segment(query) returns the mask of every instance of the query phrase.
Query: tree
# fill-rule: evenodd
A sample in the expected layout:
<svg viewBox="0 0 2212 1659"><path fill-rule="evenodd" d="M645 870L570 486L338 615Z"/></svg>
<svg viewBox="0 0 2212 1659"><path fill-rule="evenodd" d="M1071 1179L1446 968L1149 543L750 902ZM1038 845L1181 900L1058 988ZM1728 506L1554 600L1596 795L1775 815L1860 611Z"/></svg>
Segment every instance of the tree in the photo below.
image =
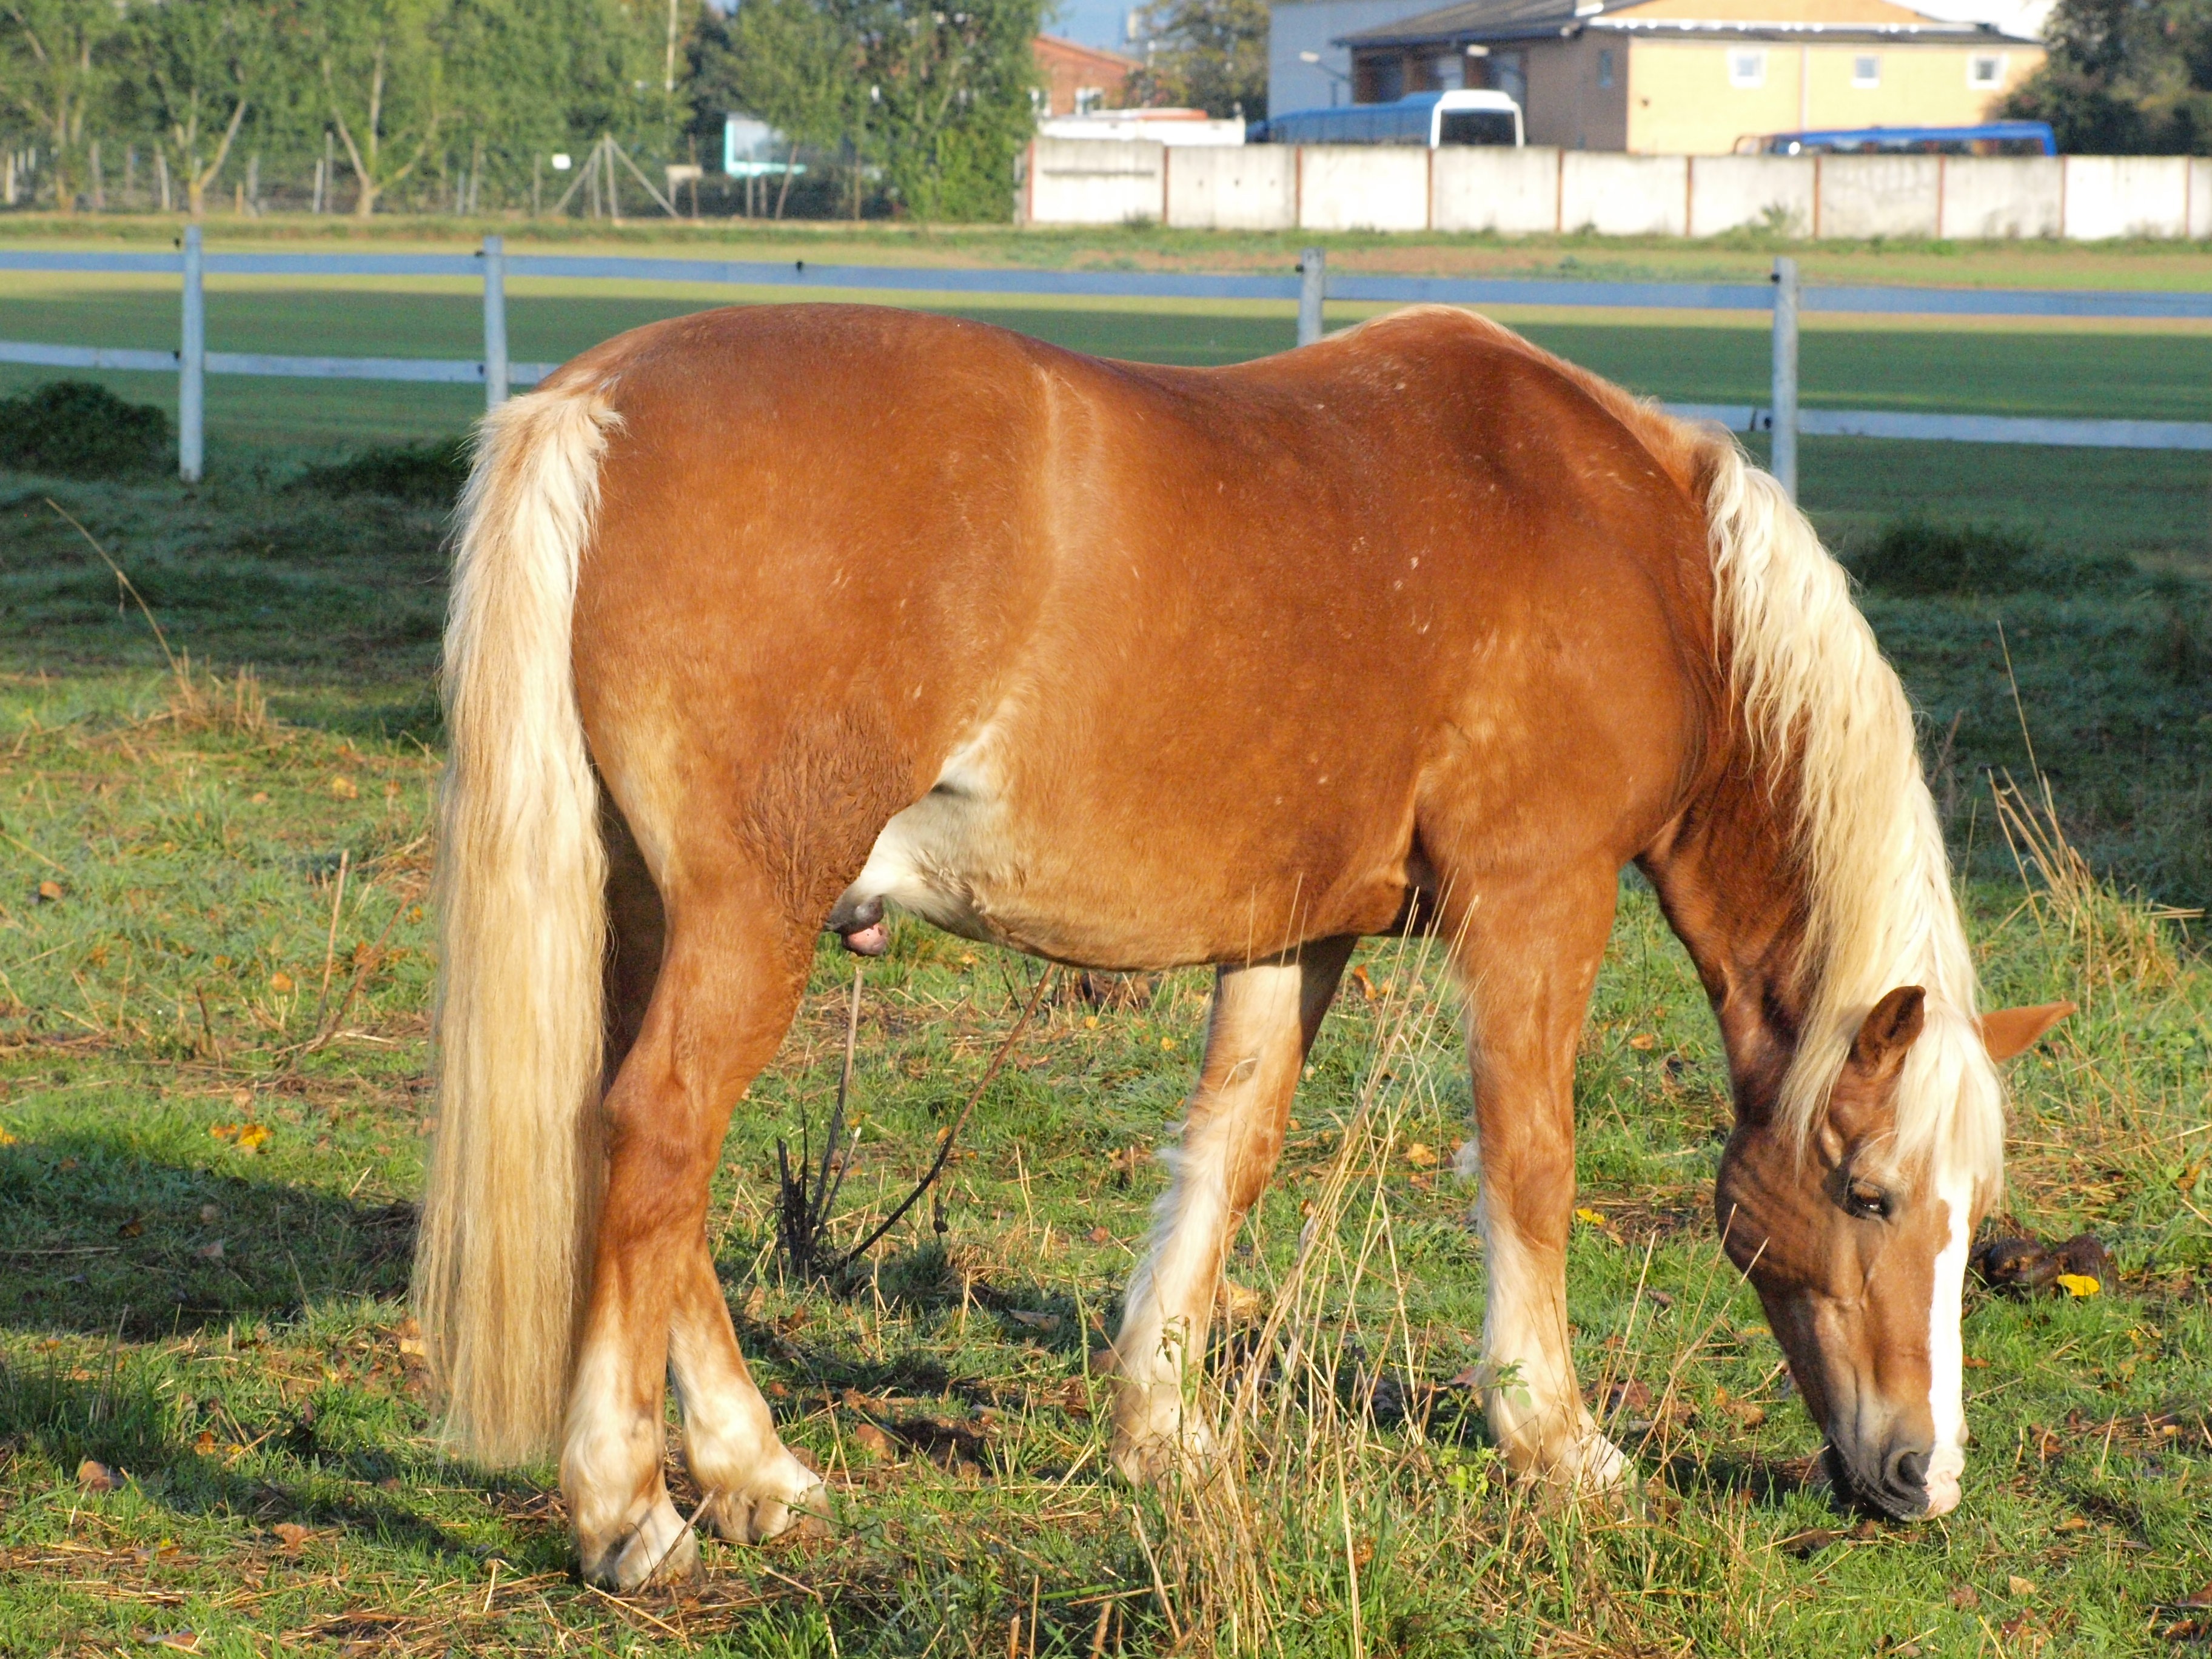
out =
<svg viewBox="0 0 2212 1659"><path fill-rule="evenodd" d="M451 112L447 81L447 43L441 38L451 21L451 0L316 0L311 38L325 112L356 181L355 216L366 218L374 213L378 199L422 167Z"/></svg>
<svg viewBox="0 0 2212 1659"><path fill-rule="evenodd" d="M2201 0L2061 0L2045 28L2049 55L2044 67L2005 100L2002 112L2011 118L2048 120L2062 149L2070 153L2212 153L2212 9Z"/></svg>
<svg viewBox="0 0 2212 1659"><path fill-rule="evenodd" d="M86 117L107 93L114 49L124 25L124 12L113 0L0 0L0 99L21 112L51 147L58 208L64 212L74 211L76 162L84 141Z"/></svg>
<svg viewBox="0 0 2212 1659"><path fill-rule="evenodd" d="M864 129L868 100L860 76L861 44L850 20L815 0L747 0L726 17L713 13L702 21L693 53L690 84L701 131L719 130L723 112L743 111L776 129L792 147L777 198L776 216L781 216L799 146L822 152L836 150Z"/></svg>
<svg viewBox="0 0 2212 1659"><path fill-rule="evenodd" d="M1138 12L1138 34L1148 42L1147 63L1133 78L1132 91L1139 103L1200 107L1217 118L1260 119L1267 114L1267 61L1270 15L1267 0L1152 0Z"/></svg>
<svg viewBox="0 0 2212 1659"><path fill-rule="evenodd" d="M139 8L131 19L123 56L125 105L153 132L185 185L189 213L197 218L204 212L205 191L222 170L249 110L278 77L272 7L251 0L165 0Z"/></svg>
<svg viewBox="0 0 2212 1659"><path fill-rule="evenodd" d="M966 10L936 10L929 0L884 0L865 15L863 62L868 82L867 149L878 160L892 193L921 219L1002 220L1012 212L1014 161L1035 128L1031 89L1039 81L1031 45L1042 21L1042 0L966 0Z"/></svg>

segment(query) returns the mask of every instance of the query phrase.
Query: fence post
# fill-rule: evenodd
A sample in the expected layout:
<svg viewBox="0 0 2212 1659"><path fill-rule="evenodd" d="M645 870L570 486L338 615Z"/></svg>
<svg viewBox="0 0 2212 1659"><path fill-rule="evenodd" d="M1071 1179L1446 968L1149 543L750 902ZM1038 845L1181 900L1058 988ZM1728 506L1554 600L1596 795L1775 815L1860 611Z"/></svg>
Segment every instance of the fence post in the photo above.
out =
<svg viewBox="0 0 2212 1659"><path fill-rule="evenodd" d="M485 235L482 248L483 290L484 374L487 411L495 410L508 397L509 364L505 306L503 236Z"/></svg>
<svg viewBox="0 0 2212 1659"><path fill-rule="evenodd" d="M1791 501L1796 501L1798 490L1799 289L1796 262L1790 257L1778 257L1775 261L1771 412L1771 471Z"/></svg>
<svg viewBox="0 0 2212 1659"><path fill-rule="evenodd" d="M1326 283L1325 250L1316 247L1302 249L1299 269L1302 277L1297 323L1297 343L1302 346L1320 341L1323 331L1323 304Z"/></svg>
<svg viewBox="0 0 2212 1659"><path fill-rule="evenodd" d="M185 227L183 246L183 280L179 416L179 465L180 479L188 484L200 482L204 471L204 416L206 343L203 268L202 228L197 223Z"/></svg>

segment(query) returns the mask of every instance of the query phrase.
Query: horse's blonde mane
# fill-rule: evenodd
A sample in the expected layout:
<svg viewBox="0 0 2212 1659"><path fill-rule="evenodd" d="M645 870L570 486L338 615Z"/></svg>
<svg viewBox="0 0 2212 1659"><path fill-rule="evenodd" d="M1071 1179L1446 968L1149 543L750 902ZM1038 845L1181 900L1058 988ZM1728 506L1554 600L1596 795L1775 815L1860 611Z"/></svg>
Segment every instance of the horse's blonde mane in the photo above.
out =
<svg viewBox="0 0 2212 1659"><path fill-rule="evenodd" d="M1883 994L1901 985L1926 990L1924 1031L1909 1052L1897 1097L1897 1128L1888 1158L1906 1167L1930 1159L1937 1178L1969 1178L1984 1203L1995 1200L2002 1173L2004 1097L1976 1022L1976 979L1932 799L1921 770L1911 710L1900 684L1850 597L1848 577L1771 476L1753 466L1724 433L1668 416L1653 404L1546 352L1494 322L1450 307L1415 307L1360 325L1358 332L1422 319L1456 318L1500 347L1548 364L1608 410L1686 491L1702 490L1714 585L1715 648L1742 710L1744 733L1759 757L1796 761L1798 850L1809 884L1806 950L1814 989L1777 1109L1779 1121L1804 1145L1822 1113L1862 1021Z"/></svg>
<svg viewBox="0 0 2212 1659"><path fill-rule="evenodd" d="M1898 1095L1894 1159L1902 1165L1932 1159L1937 1176L1964 1175L1993 1199L2002 1164L2002 1092L1976 1023L1976 979L1932 799L1921 770L1911 710L1900 684L1850 597L1847 576L1773 477L1750 465L1731 441L1706 444L1705 506L1713 572L1716 643L1740 701L1747 739L1770 759L1796 751L1800 853L1809 881L1807 954L1814 991L1777 1111L1781 1122L1802 1139L1816 1125L1862 1020L1889 989L1917 983L1927 990L1925 1028L1908 1054Z"/></svg>

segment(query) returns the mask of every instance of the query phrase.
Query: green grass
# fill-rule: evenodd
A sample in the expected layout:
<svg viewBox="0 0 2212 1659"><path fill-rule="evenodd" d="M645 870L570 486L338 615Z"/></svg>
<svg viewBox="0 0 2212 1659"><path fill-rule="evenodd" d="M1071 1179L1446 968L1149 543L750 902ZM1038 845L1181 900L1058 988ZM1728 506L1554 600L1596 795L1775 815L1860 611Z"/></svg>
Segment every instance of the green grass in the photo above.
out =
<svg viewBox="0 0 2212 1659"><path fill-rule="evenodd" d="M209 246L473 249L485 233L502 233L511 252L708 252L744 258L1096 268L1288 270L1304 246L1321 246L1340 269L1419 274L1547 275L1595 279L1764 280L1777 253L1795 254L1807 280L1820 283L2201 291L2207 287L2204 242L2142 240L2079 244L2051 239L1987 242L1879 239L1865 241L1788 242L1748 230L1694 241L1680 238L1381 233L1231 233L1167 229L1153 224L1087 228L945 227L879 222L775 225L725 220L684 225L661 219L633 220L618 228L599 222L380 215L371 222L290 216L242 220L221 215L207 222ZM0 237L21 246L173 247L182 224L177 216L12 214L0 220Z"/></svg>
<svg viewBox="0 0 2212 1659"><path fill-rule="evenodd" d="M93 1653L188 1630L217 1654L380 1640L407 1652L1006 1653L1086 1651L1108 1606L1109 1652L1172 1644L1135 1522L1158 1552L1174 1619L1199 1625L1232 1593L1188 1516L1099 1475L1101 1416L1084 1357L1110 1316L1162 1176L1148 1155L1174 1117L1202 1033L1206 976L1173 974L1096 1007L1063 991L985 1097L950 1183L942 1239L918 1219L849 1296L784 1283L772 1257L772 1147L832 1092L849 959L825 950L794 1034L735 1124L712 1201L717 1255L750 1356L787 1433L829 1469L842 1517L837 1539L750 1551L711 1546L703 1583L620 1604L568 1582L565 1536L544 1469L496 1476L440 1458L398 1302L424 1118L426 811L435 759L417 746L298 726L246 732L179 726L156 676L10 678L1 690L6 1014L0 1028L0 1650ZM2212 995L2194 971L2089 985L2006 888L1977 889L1974 921L1993 998L2089 995L2089 1010L2017 1069L2012 1218L2050 1236L2094 1226L2117 1250L2123 1279L2087 1303L1971 1301L1966 1326L1974 1453L1963 1509L1928 1527L1851 1528L1808 1474L1816 1437L1781 1383L1777 1351L1712 1239L1706 1199L1726 1115L1724 1067L1695 982L1644 890L1630 882L1577 1070L1581 1224L1569 1261L1579 1354L1596 1399L1641 1385L1615 1422L1651 1479L1644 1514L1550 1510L1503 1483L1449 1379L1474 1358L1484 1265L1448 1163L1468 1101L1448 996L1419 952L1376 945L1317 1048L1281 1176L1231 1263L1236 1281L1267 1295L1340 1152L1350 1157L1352 1202L1328 1207L1349 1249L1383 1221L1396 1271L1322 1273L1310 1291L1401 1397L1431 1400L1428 1433L1314 1408L1336 1471L1263 1461L1250 1480L1286 1654L1351 1652L1344 1532L1353 1534L1364 1650L1442 1654L1922 1651L2158 1652L2208 1560L2212 1265L2201 1096ZM855 1089L861 1127L843 1237L897 1194L1012 1020L1033 969L905 923L869 975ZM348 858L328 1000L320 995L341 853ZM119 1491L84 1490L83 1459L120 1471Z"/></svg>
<svg viewBox="0 0 2212 1659"><path fill-rule="evenodd" d="M426 1117L428 804L440 735L429 683L443 595L441 514L430 505L297 488L305 466L368 440L449 434L474 400L259 382L216 409L215 472L204 488L0 477L0 1651L106 1653L189 1629L202 1651L1079 1653L1148 1651L1249 1600L1200 1517L1100 1476L1102 1422L1085 1362L1132 1265L1203 1028L1206 976L1174 974L1093 1006L1062 991L985 1097L951 1179L941 1239L916 1217L850 1296L785 1283L772 1253L773 1146L832 1094L850 959L825 951L794 1033L736 1121L713 1198L717 1255L747 1351L787 1431L830 1470L842 1526L834 1541L709 1552L702 1584L623 1604L573 1586L548 1470L491 1475L438 1455L399 1302ZM1972 1455L1964 1508L1927 1528L1854 1530L1808 1474L1816 1441L1708 1216L1727 1088L1711 1015L1645 890L1631 879L1577 1069L1579 1224L1569 1264L1579 1363L1601 1407L1636 1382L1614 1424L1652 1480L1643 1514L1549 1510L1503 1482L1450 1380L1474 1355L1484 1267L1449 1163L1468 1097L1447 992L1418 954L1380 945L1322 1033L1281 1176L1230 1269L1265 1298L1287 1271L1310 1200L1353 1252L1383 1218L1396 1269L1358 1274L1328 1253L1304 1296L1360 1345L1331 1359L1431 1408L1425 1437L1315 1400L1275 1420L1328 1455L1255 1458L1240 1471L1284 1653L1351 1653L1349 1530L1366 1653L2173 1653L2178 1602L2212 1575L2212 1146L2204 1124L2212 981L2108 902L2087 939L2024 894L1992 826L1984 769L2026 769L2022 709L2069 830L2107 874L2171 902L2212 898L2212 645L2202 457L1841 442L1808 445L1808 501L1847 553L1905 513L2012 526L2034 538L2025 586L1987 596L1865 599L1918 704L1992 1001L2081 998L2087 1010L2016 1068L2009 1218L2048 1237L2094 1227L2118 1252L2122 1279L2089 1302L1969 1301ZM868 981L855 1090L863 1127L842 1237L899 1192L1014 1018L1033 966L902 923ZM467 306L364 295L268 316L301 349L469 350ZM197 662L258 667L279 723L185 718L144 622L47 495L96 532ZM1207 362L1266 348L1269 318L1023 313L1107 349ZM1725 330L1583 334L1582 355L1717 387L1748 372ZM548 300L539 344L662 313ZM1869 356L1864 382L1940 391L1946 370ZM2057 384L2024 352L1990 397ZM87 1457L124 1473L117 1492L79 1485Z"/></svg>

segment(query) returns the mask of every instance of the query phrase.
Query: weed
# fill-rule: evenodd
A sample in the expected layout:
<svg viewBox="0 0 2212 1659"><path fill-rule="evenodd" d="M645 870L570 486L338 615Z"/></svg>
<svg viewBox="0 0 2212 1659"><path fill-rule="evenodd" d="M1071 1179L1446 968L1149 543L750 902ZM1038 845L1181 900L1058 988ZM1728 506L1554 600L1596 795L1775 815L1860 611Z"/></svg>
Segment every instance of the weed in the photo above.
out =
<svg viewBox="0 0 2212 1659"><path fill-rule="evenodd" d="M451 508L465 483L472 455L472 441L464 435L427 443L368 447L337 461L308 467L292 483L291 489L328 495L377 495L428 506Z"/></svg>
<svg viewBox="0 0 2212 1659"><path fill-rule="evenodd" d="M1885 526L1871 549L1858 557L1856 573L1866 585L1899 594L1920 596L2011 592L2029 582L2039 550L2032 538L2002 526L1947 525L1917 514L1900 518Z"/></svg>
<svg viewBox="0 0 2212 1659"><path fill-rule="evenodd" d="M157 408L124 401L103 386L84 381L62 380L46 383L21 396L0 398L0 466L28 472L88 478L120 477L161 471L171 459L173 438L167 417Z"/></svg>

